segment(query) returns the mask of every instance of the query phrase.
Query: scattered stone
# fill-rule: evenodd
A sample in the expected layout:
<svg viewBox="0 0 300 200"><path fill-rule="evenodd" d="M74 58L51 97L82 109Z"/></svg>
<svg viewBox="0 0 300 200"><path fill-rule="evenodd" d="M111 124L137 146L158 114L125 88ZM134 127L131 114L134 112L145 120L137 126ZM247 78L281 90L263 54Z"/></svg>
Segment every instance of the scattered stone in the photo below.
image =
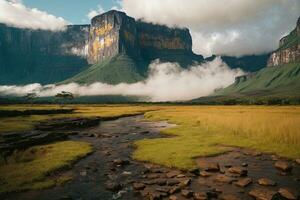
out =
<svg viewBox="0 0 300 200"><path fill-rule="evenodd" d="M171 171L167 173L166 176L168 178L172 178L179 175L181 173L178 171Z"/></svg>
<svg viewBox="0 0 300 200"><path fill-rule="evenodd" d="M176 179L168 179L167 181L167 185L172 186L176 185L180 183L180 181Z"/></svg>
<svg viewBox="0 0 300 200"><path fill-rule="evenodd" d="M276 194L278 192L271 190L266 189L262 189L256 188L258 189L254 189L249 192L249 195L253 197L257 200L272 200Z"/></svg>
<svg viewBox="0 0 300 200"><path fill-rule="evenodd" d="M169 200L178 200L178 197L174 195L170 195L172 196L169 196Z"/></svg>
<svg viewBox="0 0 300 200"><path fill-rule="evenodd" d="M220 174L216 176L214 180L215 181L221 183L231 183L235 180L234 179L230 177L225 175Z"/></svg>
<svg viewBox="0 0 300 200"><path fill-rule="evenodd" d="M230 194L224 194L220 196L220 199L223 200L242 200L240 198L234 195Z"/></svg>
<svg viewBox="0 0 300 200"><path fill-rule="evenodd" d="M147 178L151 179L155 179L160 177L160 175L155 173L150 173L152 174L148 174L147 177Z"/></svg>
<svg viewBox="0 0 300 200"><path fill-rule="evenodd" d="M246 163L242 163L242 167L247 167L249 165Z"/></svg>
<svg viewBox="0 0 300 200"><path fill-rule="evenodd" d="M233 166L230 164L225 164L224 166L225 168L229 168Z"/></svg>
<svg viewBox="0 0 300 200"><path fill-rule="evenodd" d="M277 183L267 178L260 178L259 180L258 178L258 183L259 185L268 186L275 186L276 184Z"/></svg>
<svg viewBox="0 0 300 200"><path fill-rule="evenodd" d="M158 186L160 187L156 187L155 190L160 192L169 193L169 192L171 188L170 186Z"/></svg>
<svg viewBox="0 0 300 200"><path fill-rule="evenodd" d="M170 195L171 194L172 194L176 193L180 191L180 187L179 186L175 186L173 187L169 190Z"/></svg>
<svg viewBox="0 0 300 200"><path fill-rule="evenodd" d="M123 171L125 172L122 172L122 176L123 175L127 176L132 175L132 172L127 171Z"/></svg>
<svg viewBox="0 0 300 200"><path fill-rule="evenodd" d="M198 167L199 165L200 169L207 171L213 171L215 172L220 170L219 164L217 162L213 162L202 160L198 162Z"/></svg>
<svg viewBox="0 0 300 200"><path fill-rule="evenodd" d="M141 190L145 188L145 184L141 183L134 183L133 186L134 189L137 190Z"/></svg>
<svg viewBox="0 0 300 200"><path fill-rule="evenodd" d="M107 190L116 191L120 190L122 187L121 185L115 182L111 181L107 181L105 184L105 187Z"/></svg>
<svg viewBox="0 0 300 200"><path fill-rule="evenodd" d="M298 198L296 194L287 188L280 188L278 192L281 196L289 200L297 200L297 198Z"/></svg>
<svg viewBox="0 0 300 200"><path fill-rule="evenodd" d="M114 165L120 166L124 166L130 164L130 161L128 160L117 159L113 160Z"/></svg>
<svg viewBox="0 0 300 200"><path fill-rule="evenodd" d="M193 191L189 190L182 190L181 193L181 195L187 198L189 198L193 196Z"/></svg>
<svg viewBox="0 0 300 200"><path fill-rule="evenodd" d="M205 171L201 171L200 174L200 176L204 177L208 177L212 175L212 173Z"/></svg>
<svg viewBox="0 0 300 200"><path fill-rule="evenodd" d="M250 178L245 178L241 179L238 181L234 183L236 185L240 187L245 187L252 183L252 179Z"/></svg>
<svg viewBox="0 0 300 200"><path fill-rule="evenodd" d="M238 174L241 176L246 176L248 171L246 169L239 167L232 167L227 170L231 173Z"/></svg>
<svg viewBox="0 0 300 200"><path fill-rule="evenodd" d="M208 200L208 196L206 192L196 192L193 194L194 200Z"/></svg>
<svg viewBox="0 0 300 200"><path fill-rule="evenodd" d="M292 170L293 166L287 162L283 161L279 161L275 162L274 166L278 169L285 172L290 172Z"/></svg>
<svg viewBox="0 0 300 200"><path fill-rule="evenodd" d="M80 174L82 176L86 176L87 175L87 171L81 171Z"/></svg>
<svg viewBox="0 0 300 200"><path fill-rule="evenodd" d="M189 172L197 176L201 173L200 172L199 168L192 168L194 169L190 169Z"/></svg>
<svg viewBox="0 0 300 200"><path fill-rule="evenodd" d="M181 181L180 181L179 185L181 188L185 188L186 186L190 185L191 181L191 179L185 179Z"/></svg>
<svg viewBox="0 0 300 200"><path fill-rule="evenodd" d="M59 199L62 200L72 200L73 198L71 196L67 195L68 196L63 196Z"/></svg>
<svg viewBox="0 0 300 200"><path fill-rule="evenodd" d="M157 178L159 179L155 179L156 184L160 185L160 186L168 184L167 183L167 179L161 178Z"/></svg>
<svg viewBox="0 0 300 200"><path fill-rule="evenodd" d="M178 178L182 178L186 177L184 174L180 174L176 176Z"/></svg>

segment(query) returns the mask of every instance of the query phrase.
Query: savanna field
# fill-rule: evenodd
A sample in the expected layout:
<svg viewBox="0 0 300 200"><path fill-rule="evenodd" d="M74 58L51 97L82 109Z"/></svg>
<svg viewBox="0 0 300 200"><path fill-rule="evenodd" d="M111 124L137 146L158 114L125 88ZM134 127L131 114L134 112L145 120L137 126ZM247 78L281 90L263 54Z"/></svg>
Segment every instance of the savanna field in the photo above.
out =
<svg viewBox="0 0 300 200"><path fill-rule="evenodd" d="M135 149L131 157L137 160L160 164L164 166L182 169L191 169L196 166L195 158L200 157L218 155L230 151L236 147L254 149L261 152L275 154L290 159L300 158L300 106L187 106L165 105L66 105L62 107L58 105L11 105L0 107L0 110L59 109L74 109L73 113L64 114L34 115L11 117L1 117L0 122L0 132L28 131L32 129L36 123L46 120L59 118L80 117L98 117L109 118L143 114L146 121L167 121L175 126L160 131L165 137L153 139L144 139L134 142ZM2 192L46 188L69 181L69 177L61 177L55 180L46 178L48 174L62 168L69 168L77 160L93 152L93 148L88 142L76 141L60 141L49 144L35 146L25 150L16 151L7 158L1 159L0 172L0 178L5 181L4 187L0 187Z"/></svg>

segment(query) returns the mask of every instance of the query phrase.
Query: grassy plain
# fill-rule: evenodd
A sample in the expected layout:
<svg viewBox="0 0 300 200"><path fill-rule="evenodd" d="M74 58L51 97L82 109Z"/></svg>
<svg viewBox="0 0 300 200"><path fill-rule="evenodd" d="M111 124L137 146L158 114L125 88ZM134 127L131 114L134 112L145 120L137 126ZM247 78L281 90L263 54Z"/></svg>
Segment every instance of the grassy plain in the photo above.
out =
<svg viewBox="0 0 300 200"><path fill-rule="evenodd" d="M145 115L148 120L167 120L171 123L177 124L178 126L164 130L161 132L175 137L152 139L146 139L136 142L137 148L133 157L139 160L148 161L172 167L187 169L195 166L194 158L200 156L210 156L226 152L230 150L229 146L243 147L255 149L260 151L273 153L290 158L300 158L300 107L294 106L283 107L269 106L172 106L157 111L147 112Z"/></svg>
<svg viewBox="0 0 300 200"><path fill-rule="evenodd" d="M65 141L63 142L58 142L53 144L37 146L32 147L24 151L17 151L12 154L9 158L7 163L2 163L0 166L0 180L2 181L0 189L0 193L6 192L19 191L31 189L40 189L50 187L56 185L62 184L63 182L67 181L72 177L61 176L55 179L47 177L49 174L60 169L70 168L73 162L83 157L89 153L92 152L92 148L90 144L83 142Z"/></svg>
<svg viewBox="0 0 300 200"><path fill-rule="evenodd" d="M209 106L141 105L70 105L66 107L77 109L73 114L35 115L20 117L0 118L0 131L30 130L38 121L55 118L74 117L92 117L96 116L105 117L117 117L128 115L144 113L146 119L154 121L165 120L178 126L163 130L162 133L172 137L139 140L135 143L137 148L132 156L138 160L151 162L177 168L188 169L195 167L195 158L201 156L211 156L229 151L233 146L255 149L264 152L269 152L293 159L300 158L300 106ZM87 143L67 142L60 142L43 146L34 147L24 152L18 152L11 157L8 165L0 165L0 180L4 179L7 183L0 191L13 191L17 190L45 188L66 181L69 177L61 177L57 179L47 178L46 174L59 168L70 165L75 160L91 151L91 147ZM7 109L33 109L28 105L13 105ZM49 108L58 108L54 105L45 106ZM44 109L43 105L39 105L35 108ZM30 154L31 150L38 153ZM43 149L47 149L45 154Z"/></svg>

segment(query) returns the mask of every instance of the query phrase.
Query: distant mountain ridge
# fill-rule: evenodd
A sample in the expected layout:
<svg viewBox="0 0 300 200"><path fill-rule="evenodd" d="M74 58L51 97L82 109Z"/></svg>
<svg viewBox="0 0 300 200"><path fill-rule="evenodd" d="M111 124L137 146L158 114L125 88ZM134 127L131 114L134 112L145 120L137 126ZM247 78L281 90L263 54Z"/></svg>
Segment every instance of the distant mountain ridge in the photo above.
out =
<svg viewBox="0 0 300 200"><path fill-rule="evenodd" d="M300 31L300 18L299 18L295 29L291 33L280 40L278 49L271 54L267 66L256 72L237 77L236 78L234 83L228 87L217 91L209 97L200 98L192 101L195 102L211 102L238 101L240 100L250 102L265 99L263 100L272 101L276 98L279 102L291 99L294 102L300 103Z"/></svg>
<svg viewBox="0 0 300 200"><path fill-rule="evenodd" d="M170 28L166 26L142 22L126 15L126 13L112 10L93 18L90 25L70 25L63 31L54 32L42 30L34 30L10 27L0 23L0 84L24 84L37 82L42 84L57 83L67 83L73 81L80 83L91 83L97 81L113 84L123 82L132 83L147 77L148 66L154 59L159 59L163 62L177 62L183 67L187 67L192 64L196 63L200 63L204 61L203 57L192 52L192 39L188 29ZM246 71L255 71L263 67L267 60L267 55L259 56L247 56L239 58L222 56L222 59L232 68L240 67Z"/></svg>

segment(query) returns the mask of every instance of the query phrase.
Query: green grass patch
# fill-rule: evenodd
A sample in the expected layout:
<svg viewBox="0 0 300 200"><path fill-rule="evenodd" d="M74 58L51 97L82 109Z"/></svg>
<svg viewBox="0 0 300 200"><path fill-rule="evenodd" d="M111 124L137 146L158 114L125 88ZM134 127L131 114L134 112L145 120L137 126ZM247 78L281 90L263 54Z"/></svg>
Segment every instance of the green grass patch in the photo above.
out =
<svg viewBox="0 0 300 200"><path fill-rule="evenodd" d="M295 106L283 107L251 106L171 106L161 110L146 113L146 118L150 120L167 120L171 123L177 124L179 126L163 130L162 133L173 136L173 137L154 139L145 139L135 143L137 148L133 155L133 158L144 161L148 161L166 166L187 169L193 168L196 164L194 158L201 156L211 156L223 153L230 150L230 146L243 147L255 149L260 151L273 153L290 158L300 158L300 132L300 107Z"/></svg>
<svg viewBox="0 0 300 200"><path fill-rule="evenodd" d="M60 169L68 169L77 160L92 152L92 146L85 142L65 141L51 144L31 147L24 151L16 151L9 157L7 163L1 163L0 168L0 178L1 182L0 193L19 191L34 189L41 189L63 184L72 178L68 176L54 177L48 176L52 173Z"/></svg>

